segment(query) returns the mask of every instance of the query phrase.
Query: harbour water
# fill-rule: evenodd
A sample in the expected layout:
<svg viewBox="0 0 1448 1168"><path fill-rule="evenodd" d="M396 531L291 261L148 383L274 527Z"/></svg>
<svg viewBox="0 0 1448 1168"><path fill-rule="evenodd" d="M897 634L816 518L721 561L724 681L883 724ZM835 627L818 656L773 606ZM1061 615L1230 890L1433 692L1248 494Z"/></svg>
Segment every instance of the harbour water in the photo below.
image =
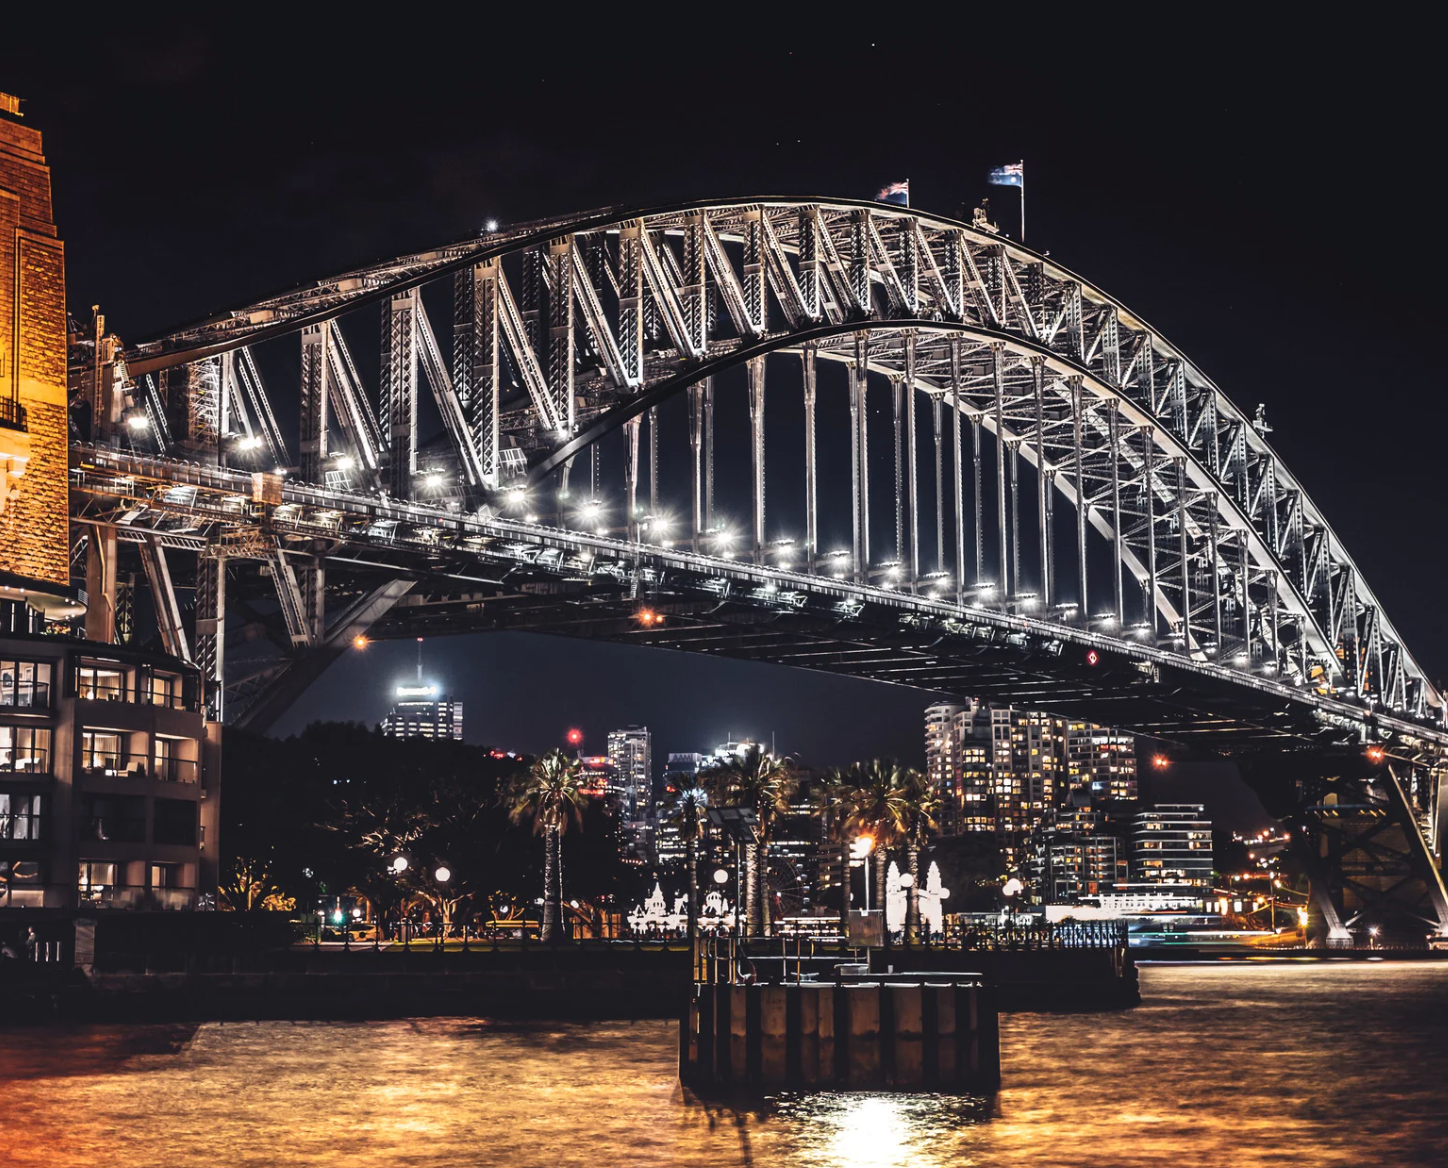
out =
<svg viewBox="0 0 1448 1168"><path fill-rule="evenodd" d="M1278 1166L1439 1165L1448 1163L1448 964L1236 964L1150 967L1142 968L1143 1005L1127 1012L1002 1017L1003 1090L992 1100L832 1094L775 1099L748 1111L688 1099L676 1084L676 1026L668 1022L506 1025L475 1018L356 1023L278 1023L0 1030L0 1165L135 1168L236 1165L538 1166L584 1165L833 1168L1026 1165Z"/></svg>

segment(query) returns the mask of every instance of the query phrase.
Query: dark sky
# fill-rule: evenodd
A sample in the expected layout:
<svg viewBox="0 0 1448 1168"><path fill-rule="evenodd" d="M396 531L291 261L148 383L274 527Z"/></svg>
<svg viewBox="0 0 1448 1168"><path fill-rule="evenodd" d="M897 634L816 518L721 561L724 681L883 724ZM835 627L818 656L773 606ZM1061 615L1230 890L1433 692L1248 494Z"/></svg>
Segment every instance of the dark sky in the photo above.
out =
<svg viewBox="0 0 1448 1168"><path fill-rule="evenodd" d="M108 23L0 43L0 88L26 97L26 119L45 132L74 309L100 302L113 329L131 340L345 266L471 233L489 216L506 222L589 207L741 193L869 196L883 182L909 178L915 206L954 215L981 199L990 167L1024 158L1029 182L1029 240L1144 315L1246 409L1265 402L1273 441L1360 563L1419 660L1436 680L1448 662L1448 623L1441 620L1443 376L1433 362L1444 255L1435 191L1438 94L1427 44L1381 42L1359 22L1326 32L1258 21L1192 25L1148 16L1131 31L1106 19L943 17L912 7L873 22L899 31L829 40L747 8L706 27L628 17L594 30L558 20L530 29L478 16L315 24L296 17L154 24L114 11ZM537 749L575 721L596 741L616 721L650 722L663 750L707 748L727 729L765 734L821 763L875 751L920 758L918 694L755 667L517 636L461 639L429 646L430 670L467 699L469 737ZM315 715L380 715L386 688L412 648L392 645L349 660L314 689L282 730ZM1014 194L994 191L998 220L1015 232Z"/></svg>

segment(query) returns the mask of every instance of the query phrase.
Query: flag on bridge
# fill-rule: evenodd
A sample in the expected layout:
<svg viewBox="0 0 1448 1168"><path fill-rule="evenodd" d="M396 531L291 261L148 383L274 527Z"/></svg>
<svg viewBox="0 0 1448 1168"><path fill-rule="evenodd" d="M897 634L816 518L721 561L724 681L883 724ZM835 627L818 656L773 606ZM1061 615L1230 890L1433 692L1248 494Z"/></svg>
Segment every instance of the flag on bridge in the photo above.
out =
<svg viewBox="0 0 1448 1168"><path fill-rule="evenodd" d="M892 183L882 188L875 197L875 201L909 207L909 179L904 181Z"/></svg>
<svg viewBox="0 0 1448 1168"><path fill-rule="evenodd" d="M1009 164L993 169L989 174L988 181L990 185L1024 187L1023 161L1013 164Z"/></svg>

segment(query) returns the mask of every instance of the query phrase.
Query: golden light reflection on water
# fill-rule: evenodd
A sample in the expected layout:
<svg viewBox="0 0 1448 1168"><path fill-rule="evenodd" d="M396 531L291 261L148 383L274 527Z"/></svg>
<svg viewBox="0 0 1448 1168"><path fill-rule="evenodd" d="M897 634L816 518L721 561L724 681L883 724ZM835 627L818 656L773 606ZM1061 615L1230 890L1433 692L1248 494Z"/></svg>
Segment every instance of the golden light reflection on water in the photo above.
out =
<svg viewBox="0 0 1448 1168"><path fill-rule="evenodd" d="M1005 1088L991 1101L925 1095L786 1095L745 1110L701 1102L682 1093L675 1079L676 1032L672 1024L504 1025L477 1019L423 1019L361 1024L281 1023L0 1031L0 1165L104 1165L116 1168L331 1165L425 1168L466 1165L764 1168L965 1168L970 1165L1250 1166L1448 1163L1448 966L1257 967L1147 968L1144 1006L1116 1014L1008 1016L1002 1026Z"/></svg>

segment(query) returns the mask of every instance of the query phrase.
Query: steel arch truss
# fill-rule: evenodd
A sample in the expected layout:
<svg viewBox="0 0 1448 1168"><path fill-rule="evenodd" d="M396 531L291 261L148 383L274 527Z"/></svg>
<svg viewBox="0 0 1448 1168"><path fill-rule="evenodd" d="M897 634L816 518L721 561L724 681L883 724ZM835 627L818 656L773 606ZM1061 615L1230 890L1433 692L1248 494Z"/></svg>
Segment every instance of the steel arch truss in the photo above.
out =
<svg viewBox="0 0 1448 1168"><path fill-rule="evenodd" d="M221 375L183 378L194 397L216 380L223 389L188 409L199 439L229 425L279 461L286 450L249 347L280 335L302 336L302 477L335 488L381 486L398 499L417 495L416 385L419 367L434 392L456 459L456 489L475 506L529 468L534 481L671 391L735 362L808 344L819 358L859 363L915 390L904 404L913 429L915 396L962 415L999 443L998 476L1041 466L1043 511L1058 494L1081 511L1073 557L1060 557L1076 580L1054 578L1051 529L1022 580L1019 543L982 561L956 548L958 592L994 579L998 604L1019 603L1030 589L1042 603L1076 602L1078 619L1125 618L1132 589L1144 594L1147 638L1165 638L1183 652L1360 698L1369 706L1442 719L1442 704L1324 518L1270 447L1261 411L1249 417L1145 321L1065 268L996 235L908 209L854 202L771 199L698 203L627 215L607 210L515 227L348 273L195 325L124 354L132 377L185 365L216 366ZM375 413L346 347L340 319L366 304L380 304L384 319L382 377ZM429 282L452 286L453 352L445 362L418 291ZM1088 527L1111 542L1119 568L1103 590L1082 569ZM351 470L328 470L329 433ZM919 530L913 507L896 525Z"/></svg>

